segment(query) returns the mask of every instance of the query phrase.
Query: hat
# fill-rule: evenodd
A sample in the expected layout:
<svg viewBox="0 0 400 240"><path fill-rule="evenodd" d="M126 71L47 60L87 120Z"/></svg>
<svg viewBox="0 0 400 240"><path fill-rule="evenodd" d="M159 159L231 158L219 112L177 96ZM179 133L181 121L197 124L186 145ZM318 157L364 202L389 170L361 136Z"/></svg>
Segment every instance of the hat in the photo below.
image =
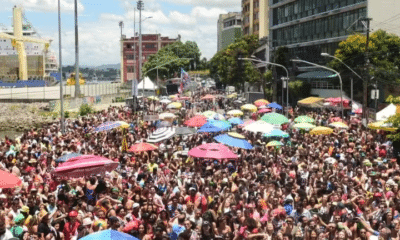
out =
<svg viewBox="0 0 400 240"><path fill-rule="evenodd" d="M135 208L136 208L140 207L139 203L134 203L132 207Z"/></svg>
<svg viewBox="0 0 400 240"><path fill-rule="evenodd" d="M29 207L27 206L23 206L20 210L20 212L27 213L29 212Z"/></svg>
<svg viewBox="0 0 400 240"><path fill-rule="evenodd" d="M36 163L37 161L37 160L32 158L32 159L29 160L29 163Z"/></svg>
<svg viewBox="0 0 400 240"><path fill-rule="evenodd" d="M191 188L190 186L189 191L194 190L192 191L196 191L196 188L192 187Z"/></svg>
<svg viewBox="0 0 400 240"><path fill-rule="evenodd" d="M77 217L78 216L78 212L76 211L73 211L69 212L68 216L71 217Z"/></svg>

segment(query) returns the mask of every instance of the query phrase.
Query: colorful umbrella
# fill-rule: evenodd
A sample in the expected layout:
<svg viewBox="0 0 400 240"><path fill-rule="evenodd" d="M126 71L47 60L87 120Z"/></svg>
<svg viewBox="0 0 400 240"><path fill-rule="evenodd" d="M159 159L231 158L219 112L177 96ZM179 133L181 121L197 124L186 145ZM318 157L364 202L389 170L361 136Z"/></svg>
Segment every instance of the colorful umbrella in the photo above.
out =
<svg viewBox="0 0 400 240"><path fill-rule="evenodd" d="M278 141L273 141L269 142L266 146L269 147L278 147L283 146L283 143L282 143Z"/></svg>
<svg viewBox="0 0 400 240"><path fill-rule="evenodd" d="M219 120L208 120L208 124L209 123L215 126L223 129L226 130L232 127L230 122L229 121Z"/></svg>
<svg viewBox="0 0 400 240"><path fill-rule="evenodd" d="M242 119L238 118L231 118L227 120L233 125L239 125L244 123L244 121Z"/></svg>
<svg viewBox="0 0 400 240"><path fill-rule="evenodd" d="M71 154L66 154L57 159L56 158L56 162L65 162L72 158L83 155L79 153L69 153Z"/></svg>
<svg viewBox="0 0 400 240"><path fill-rule="evenodd" d="M282 110L282 106L274 102L273 102L269 104L268 103L268 107L273 108L280 110Z"/></svg>
<svg viewBox="0 0 400 240"><path fill-rule="evenodd" d="M331 122L342 122L343 120L339 117L333 117L328 120Z"/></svg>
<svg viewBox="0 0 400 240"><path fill-rule="evenodd" d="M281 125L289 122L289 121L284 115L277 113L267 113L260 119L268 123L276 125Z"/></svg>
<svg viewBox="0 0 400 240"><path fill-rule="evenodd" d="M210 100L215 99L215 96L208 94L206 95L202 97L201 96L201 100Z"/></svg>
<svg viewBox="0 0 400 240"><path fill-rule="evenodd" d="M172 99L178 98L178 95L170 95L169 98Z"/></svg>
<svg viewBox="0 0 400 240"><path fill-rule="evenodd" d="M256 112L257 111L257 107L255 105L251 104L246 104L240 107L242 108L240 109L250 111L252 112Z"/></svg>
<svg viewBox="0 0 400 240"><path fill-rule="evenodd" d="M229 95L228 94L227 98L236 98L237 97L237 93L233 93Z"/></svg>
<svg viewBox="0 0 400 240"><path fill-rule="evenodd" d="M337 128L347 129L349 128L345 123L341 122L336 122L329 124L329 126Z"/></svg>
<svg viewBox="0 0 400 240"><path fill-rule="evenodd" d="M118 127L122 128L126 128L124 129L131 127L129 126L131 125L126 122L122 121L118 121L116 122L120 124L121 125Z"/></svg>
<svg viewBox="0 0 400 240"><path fill-rule="evenodd" d="M155 145L143 142L142 143L138 143L131 146L128 151L131 152L137 152L152 151L158 149Z"/></svg>
<svg viewBox="0 0 400 240"><path fill-rule="evenodd" d="M167 105L168 110L169 109L178 109L182 107L182 104L178 102L173 102Z"/></svg>
<svg viewBox="0 0 400 240"><path fill-rule="evenodd" d="M393 127L392 126L390 123L385 123L385 121L377 121L379 122L375 122L368 124L368 128L378 130L390 131L392 132L397 130L397 128Z"/></svg>
<svg viewBox="0 0 400 240"><path fill-rule="evenodd" d="M107 131L112 129L120 127L124 125L122 122L114 122L108 121L110 122L106 122L98 126L95 130L97 132ZM128 126L129 128L129 125Z"/></svg>
<svg viewBox="0 0 400 240"><path fill-rule="evenodd" d="M163 113L159 115L159 119L175 119L177 116L175 114L167 112Z"/></svg>
<svg viewBox="0 0 400 240"><path fill-rule="evenodd" d="M279 129L273 129L273 130L264 134L265 137L281 137L285 138L289 137L289 134Z"/></svg>
<svg viewBox="0 0 400 240"><path fill-rule="evenodd" d="M209 144L204 144L194 148L189 151L188 154L189 156L197 158L214 159L236 159L239 157L234 153L227 147L222 144L216 143L207 143Z"/></svg>
<svg viewBox="0 0 400 240"><path fill-rule="evenodd" d="M264 121L259 120L244 127L244 130L256 133L258 132L265 133L272 131L274 128L274 126Z"/></svg>
<svg viewBox="0 0 400 240"><path fill-rule="evenodd" d="M221 135L214 137L215 140L223 144L233 147L238 147L244 149L252 149L253 147L249 142L244 139L240 138L236 138L234 134L224 134L222 135Z"/></svg>
<svg viewBox="0 0 400 240"><path fill-rule="evenodd" d="M193 117L190 119L184 122L184 125L191 127L200 127L204 125L207 121L207 118L205 116L199 115L194 117Z"/></svg>
<svg viewBox="0 0 400 240"><path fill-rule="evenodd" d="M100 156L90 155L83 155L73 158L69 159L67 162L63 163L56 168L53 172L54 175L59 176L69 177L76 178L94 175L101 174L106 172L110 172L117 168L119 164L118 162L115 162L108 159Z"/></svg>
<svg viewBox="0 0 400 240"><path fill-rule="evenodd" d="M272 111L270 108L265 108L258 110L258 112L259 114L264 113L268 113Z"/></svg>
<svg viewBox="0 0 400 240"><path fill-rule="evenodd" d="M215 116L217 113L213 111L208 111L204 112L201 114L207 118L209 118Z"/></svg>
<svg viewBox="0 0 400 240"><path fill-rule="evenodd" d="M121 232L109 229L107 230L105 230L93 233L86 236L82 238L79 239L82 240L106 240L110 239L123 240L139 240L138 238L134 237L131 235Z"/></svg>
<svg viewBox="0 0 400 240"><path fill-rule="evenodd" d="M239 110L230 110L232 111L228 111L227 114L233 116L242 116L243 114L243 112Z"/></svg>
<svg viewBox="0 0 400 240"><path fill-rule="evenodd" d="M246 121L242 124L238 125L239 128L242 128L247 126L255 122L254 120L248 120Z"/></svg>
<svg viewBox="0 0 400 240"><path fill-rule="evenodd" d="M315 128L316 126L312 124L308 123L298 123L294 125L293 124L293 128L299 129L303 129L308 130Z"/></svg>
<svg viewBox="0 0 400 240"><path fill-rule="evenodd" d="M15 175L5 171L1 170L0 171L0 188L3 189L8 188L12 188L21 185L22 181L16 176Z"/></svg>
<svg viewBox="0 0 400 240"><path fill-rule="evenodd" d="M155 96L150 96L148 97L147 98L147 99L155 101L159 101L159 98Z"/></svg>
<svg viewBox="0 0 400 240"><path fill-rule="evenodd" d="M314 123L315 120L314 119L310 117L305 115L302 115L300 116L294 119L296 120L293 120L297 123Z"/></svg>
<svg viewBox="0 0 400 240"><path fill-rule="evenodd" d="M147 140L147 142L152 143L157 143L168 139L173 137L175 134L175 129L171 127L164 127L158 129L151 134Z"/></svg>
<svg viewBox="0 0 400 240"><path fill-rule="evenodd" d="M269 108L265 105L260 105L262 106L258 106L257 105L258 109L262 109Z"/></svg>
<svg viewBox="0 0 400 240"><path fill-rule="evenodd" d="M328 135L332 133L333 133L333 129L326 127L317 127L313 129L310 132L310 134L317 135Z"/></svg>
<svg viewBox="0 0 400 240"><path fill-rule="evenodd" d="M358 114L362 114L362 108L359 108L355 110L354 113Z"/></svg>
<svg viewBox="0 0 400 240"><path fill-rule="evenodd" d="M265 99L259 99L255 101L254 104L255 105L258 107L258 106L267 105L269 104L269 101Z"/></svg>

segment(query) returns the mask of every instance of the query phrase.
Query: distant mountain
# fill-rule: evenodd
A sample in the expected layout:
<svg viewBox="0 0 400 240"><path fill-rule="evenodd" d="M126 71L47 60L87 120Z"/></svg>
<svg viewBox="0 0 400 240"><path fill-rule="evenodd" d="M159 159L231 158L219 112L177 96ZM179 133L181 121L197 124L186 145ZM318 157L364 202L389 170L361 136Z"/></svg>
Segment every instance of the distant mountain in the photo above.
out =
<svg viewBox="0 0 400 240"><path fill-rule="evenodd" d="M104 64L106 65L102 65L95 67L94 68L98 70L106 70L110 68L112 69L116 69L119 70L121 65L119 64Z"/></svg>

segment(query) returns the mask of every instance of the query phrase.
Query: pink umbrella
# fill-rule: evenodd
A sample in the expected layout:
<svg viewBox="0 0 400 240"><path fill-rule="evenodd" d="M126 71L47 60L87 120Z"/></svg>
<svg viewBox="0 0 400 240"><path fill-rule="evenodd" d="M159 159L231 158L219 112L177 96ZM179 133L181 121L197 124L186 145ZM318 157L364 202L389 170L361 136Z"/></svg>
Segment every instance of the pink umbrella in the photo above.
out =
<svg viewBox="0 0 400 240"><path fill-rule="evenodd" d="M267 108L263 108L263 109L258 110L258 113L266 113L271 112L271 109Z"/></svg>
<svg viewBox="0 0 400 240"><path fill-rule="evenodd" d="M241 128L245 127L250 124L256 122L253 120L249 120L247 121L242 124L241 124L237 126Z"/></svg>
<svg viewBox="0 0 400 240"><path fill-rule="evenodd" d="M188 152L188 155L196 158L215 159L236 159L239 157L234 153L229 149L229 148L222 144L216 143L207 143L209 144L204 144L199 146L192 149Z"/></svg>
<svg viewBox="0 0 400 240"><path fill-rule="evenodd" d="M324 100L327 102L334 102L334 98L328 98Z"/></svg>
<svg viewBox="0 0 400 240"><path fill-rule="evenodd" d="M118 162L114 162L106 158L100 156L90 155L84 155L69 159L68 161L58 166L52 173L57 176L61 176L75 178L83 177L93 175L101 174L106 172L110 172L117 168L119 163Z"/></svg>
<svg viewBox="0 0 400 240"><path fill-rule="evenodd" d="M358 114L362 114L362 108L359 108L355 110L354 113Z"/></svg>

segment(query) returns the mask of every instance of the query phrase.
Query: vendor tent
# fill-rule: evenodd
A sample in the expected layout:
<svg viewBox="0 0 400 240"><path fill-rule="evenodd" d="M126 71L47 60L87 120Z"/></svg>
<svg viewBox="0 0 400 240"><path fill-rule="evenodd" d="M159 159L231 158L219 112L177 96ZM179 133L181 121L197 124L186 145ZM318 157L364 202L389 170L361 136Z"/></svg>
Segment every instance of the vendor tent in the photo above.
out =
<svg viewBox="0 0 400 240"><path fill-rule="evenodd" d="M376 120L379 121L385 121L390 117L396 114L397 106L392 103L380 111L376 114Z"/></svg>
<svg viewBox="0 0 400 240"><path fill-rule="evenodd" d="M143 83L144 85L144 89L147 90L153 90L158 88L150 79L149 77L145 77L143 81L141 81L138 85L138 89L139 91L143 90Z"/></svg>
<svg viewBox="0 0 400 240"><path fill-rule="evenodd" d="M305 107L318 108L323 107L324 99L324 98L313 97L309 97L298 101L298 105L301 106Z"/></svg>

